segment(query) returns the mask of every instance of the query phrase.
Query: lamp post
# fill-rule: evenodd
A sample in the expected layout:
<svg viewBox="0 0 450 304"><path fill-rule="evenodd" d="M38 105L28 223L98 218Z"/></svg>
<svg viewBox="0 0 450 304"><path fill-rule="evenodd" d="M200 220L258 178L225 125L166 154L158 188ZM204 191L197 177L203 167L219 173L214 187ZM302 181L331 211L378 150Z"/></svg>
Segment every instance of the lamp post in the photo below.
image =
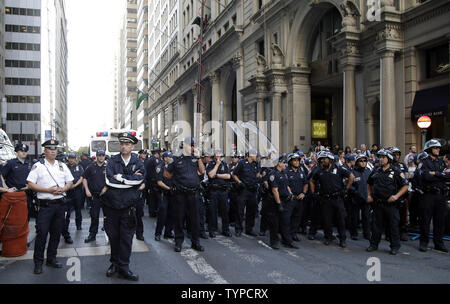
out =
<svg viewBox="0 0 450 304"><path fill-rule="evenodd" d="M422 139L422 147L426 146L425 145L426 139L427 128L429 128L431 124L431 118L427 116L422 116L417 120L417 124L420 129L421 129Z"/></svg>

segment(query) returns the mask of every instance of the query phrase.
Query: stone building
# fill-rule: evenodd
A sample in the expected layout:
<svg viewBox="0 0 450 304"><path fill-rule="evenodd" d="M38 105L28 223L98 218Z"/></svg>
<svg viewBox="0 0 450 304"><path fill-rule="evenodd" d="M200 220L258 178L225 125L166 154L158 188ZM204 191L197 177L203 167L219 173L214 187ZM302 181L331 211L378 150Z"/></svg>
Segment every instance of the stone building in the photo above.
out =
<svg viewBox="0 0 450 304"><path fill-rule="evenodd" d="M427 136L450 139L449 94L450 2L443 0L317 0L273 1L265 0L243 1L205 0L206 23L203 40L198 42L199 25L192 25L200 10L200 1L180 0L178 7L180 23L175 50L164 71L149 72L149 105L150 137L161 142L162 146L169 149L173 134L167 131L175 120L184 120L193 124L199 101L203 121L216 120L222 123L222 143L228 138L236 143L238 139L225 125L225 121L279 121L279 128L272 130L268 125L265 130L271 138L278 137L281 152L291 152L294 146L307 151L313 141L319 140L327 145L356 146L375 143L385 146L396 146L405 151L412 143L421 147L421 137L416 121L419 114L428 114L434 120ZM200 43L203 48L201 71L200 97L195 83L199 67L197 60ZM149 57L149 69L155 69L155 58ZM151 48L158 49L158 43L150 41ZM152 1L164 7L167 1ZM227 154L232 151L227 147Z"/></svg>

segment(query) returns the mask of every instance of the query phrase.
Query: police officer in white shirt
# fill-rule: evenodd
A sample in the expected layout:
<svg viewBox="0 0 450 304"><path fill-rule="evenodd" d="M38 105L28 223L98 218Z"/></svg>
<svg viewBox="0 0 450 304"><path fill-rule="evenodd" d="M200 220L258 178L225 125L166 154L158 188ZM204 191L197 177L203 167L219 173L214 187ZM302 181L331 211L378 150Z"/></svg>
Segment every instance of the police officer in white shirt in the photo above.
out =
<svg viewBox="0 0 450 304"><path fill-rule="evenodd" d="M64 226L66 206L65 192L71 188L74 179L66 164L56 160L58 141L51 139L43 143L45 158L35 164L32 168L27 178L28 186L31 190L37 192L38 206L38 215L36 221L36 234L34 254L34 274L41 274L44 257L44 252L48 232L50 236L47 251L47 258L46 265L56 268L62 268L62 264L56 260L57 250L62 231Z"/></svg>

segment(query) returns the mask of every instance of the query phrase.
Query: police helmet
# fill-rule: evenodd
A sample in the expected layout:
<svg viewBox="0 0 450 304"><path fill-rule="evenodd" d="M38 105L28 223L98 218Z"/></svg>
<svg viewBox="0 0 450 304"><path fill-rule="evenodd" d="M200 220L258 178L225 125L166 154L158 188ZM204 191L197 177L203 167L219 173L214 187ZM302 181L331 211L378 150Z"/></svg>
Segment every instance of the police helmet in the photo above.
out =
<svg viewBox="0 0 450 304"><path fill-rule="evenodd" d="M333 161L334 161L334 155L331 153L327 151L323 151L319 152L317 159L320 160L318 159L324 158L328 158Z"/></svg>
<svg viewBox="0 0 450 304"><path fill-rule="evenodd" d="M424 160L424 159L428 157L428 153L426 152L422 152L418 154L417 157L417 161L420 162Z"/></svg>
<svg viewBox="0 0 450 304"><path fill-rule="evenodd" d="M76 154L74 152L70 152L68 155L68 158L76 158Z"/></svg>
<svg viewBox="0 0 450 304"><path fill-rule="evenodd" d="M367 162L367 155L360 153L362 154L358 154L355 159L356 163L357 162L361 159L366 159Z"/></svg>
<svg viewBox="0 0 450 304"><path fill-rule="evenodd" d="M439 141L435 139L430 139L432 140L427 141L424 146L424 151L427 151L431 149L432 148L442 147L442 146Z"/></svg>
<svg viewBox="0 0 450 304"><path fill-rule="evenodd" d="M16 145L15 148L15 152L21 151L28 152L29 148L26 144L20 143Z"/></svg>
<svg viewBox="0 0 450 304"><path fill-rule="evenodd" d="M294 152L301 157L305 156L304 152L301 150L297 150L299 151Z"/></svg>
<svg viewBox="0 0 450 304"><path fill-rule="evenodd" d="M356 160L356 156L354 154L350 153L349 153L345 155L345 159L348 163L350 161L354 161Z"/></svg>
<svg viewBox="0 0 450 304"><path fill-rule="evenodd" d="M390 151L392 154L397 153L399 153L401 156L401 152L400 149L394 146L394 147L391 148Z"/></svg>
<svg viewBox="0 0 450 304"><path fill-rule="evenodd" d="M314 162L309 158L306 158L304 162L305 162L305 165L309 165Z"/></svg>
<svg viewBox="0 0 450 304"><path fill-rule="evenodd" d="M288 155L287 160L289 162L292 160L296 159L300 159L300 155L299 155L296 153L290 153L290 155Z"/></svg>
<svg viewBox="0 0 450 304"><path fill-rule="evenodd" d="M378 156L384 156L389 157L387 158L391 161L393 161L393 156L391 152L387 149L381 148L383 149L380 149L377 153Z"/></svg>

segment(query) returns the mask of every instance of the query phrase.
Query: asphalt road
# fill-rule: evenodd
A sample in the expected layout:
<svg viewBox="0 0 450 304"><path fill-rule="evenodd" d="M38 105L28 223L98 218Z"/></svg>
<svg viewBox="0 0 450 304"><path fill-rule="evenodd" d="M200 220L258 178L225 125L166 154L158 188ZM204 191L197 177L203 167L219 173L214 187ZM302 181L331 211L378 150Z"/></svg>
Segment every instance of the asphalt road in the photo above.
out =
<svg viewBox="0 0 450 304"><path fill-rule="evenodd" d="M70 226L74 245L65 244L62 237L58 251L59 260L65 266L61 269L55 269L44 266L44 274L34 276L32 256L35 242L30 243L28 254L17 258L0 258L0 283L51 284L108 284L112 283L149 284L252 284L351 283L361 284L388 283L450 283L450 255L433 250L423 253L418 251L418 240L403 242L398 256L389 255L389 244L383 240L378 251L370 253L364 251L369 242L363 239L357 241L347 240L347 249L340 248L335 242L328 246L322 244L322 233L318 232L318 239L311 241L304 236L298 244L301 249L288 249L283 247L279 250L273 250L268 245L268 237L255 237L244 235L240 238L219 236L213 239L200 240L206 251L198 252L190 249L190 240L185 238L182 253L173 252L173 240L162 239L159 243L153 239L156 219L144 216L145 242L134 240L130 268L141 277L138 282L129 282L116 277L108 278L104 275L109 265L109 248L105 233L100 231L94 243L85 244L83 239L87 236L90 222L84 209L83 229L77 232L73 221ZM370 257L379 258L379 272L373 272L375 264L367 263ZM380 280L371 282L367 278L368 273L371 278L378 274ZM445 244L450 247L449 241Z"/></svg>

